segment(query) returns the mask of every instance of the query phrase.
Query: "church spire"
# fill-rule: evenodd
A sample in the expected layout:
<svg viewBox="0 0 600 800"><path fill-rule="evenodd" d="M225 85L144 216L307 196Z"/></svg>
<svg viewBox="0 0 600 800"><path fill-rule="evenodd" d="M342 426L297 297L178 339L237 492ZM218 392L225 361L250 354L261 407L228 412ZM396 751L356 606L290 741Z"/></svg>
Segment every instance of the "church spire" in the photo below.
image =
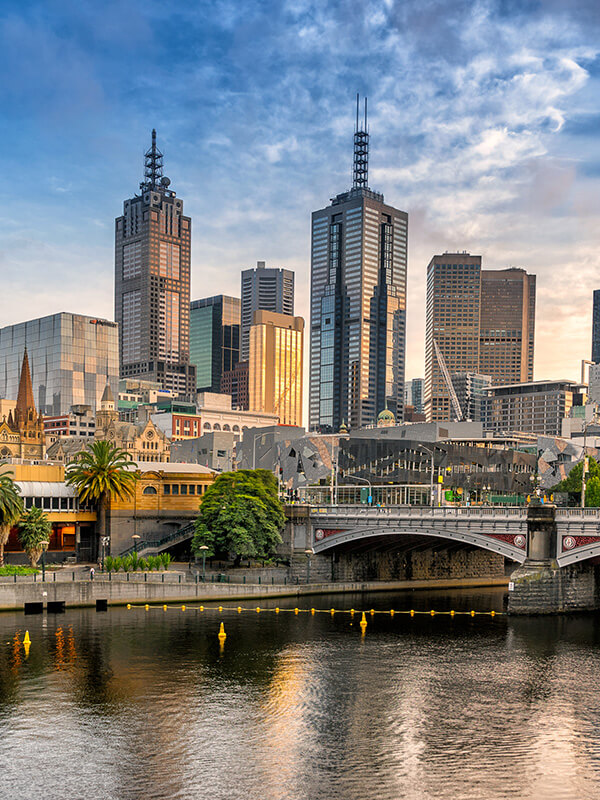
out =
<svg viewBox="0 0 600 800"><path fill-rule="evenodd" d="M25 347L21 371L16 406L16 411L21 413L25 417L30 409L35 410L35 405L29 363L27 349Z"/></svg>

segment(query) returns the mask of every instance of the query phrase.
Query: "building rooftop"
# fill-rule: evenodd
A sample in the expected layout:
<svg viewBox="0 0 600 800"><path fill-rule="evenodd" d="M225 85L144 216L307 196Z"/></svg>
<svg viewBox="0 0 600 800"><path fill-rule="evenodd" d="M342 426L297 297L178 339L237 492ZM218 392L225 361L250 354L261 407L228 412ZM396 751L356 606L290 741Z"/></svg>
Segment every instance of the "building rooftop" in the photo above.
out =
<svg viewBox="0 0 600 800"><path fill-rule="evenodd" d="M156 472L161 472L173 474L179 474L183 473L190 474L215 474L215 470L209 468L201 465L196 464L173 462L153 462L140 461L134 462L142 473L151 471Z"/></svg>

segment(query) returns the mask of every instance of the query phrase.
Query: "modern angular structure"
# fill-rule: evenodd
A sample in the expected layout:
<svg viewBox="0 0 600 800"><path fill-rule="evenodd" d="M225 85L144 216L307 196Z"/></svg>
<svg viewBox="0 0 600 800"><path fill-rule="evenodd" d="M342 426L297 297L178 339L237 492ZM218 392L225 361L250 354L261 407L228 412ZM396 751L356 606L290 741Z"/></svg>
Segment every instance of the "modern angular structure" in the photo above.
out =
<svg viewBox="0 0 600 800"><path fill-rule="evenodd" d="M481 270L481 257L463 252L434 255L427 269L426 342L425 363L425 413L428 421L447 421L455 417L450 394L436 351L436 345L449 373L459 372L489 375L494 384L518 383L532 380L534 360L535 296L536 277L516 268L495 271Z"/></svg>
<svg viewBox="0 0 600 800"><path fill-rule="evenodd" d="M221 380L224 372L234 369L240 359L240 340L241 302L239 298L219 295L191 302L190 310L190 361L196 368L196 385L198 391L217 393L221 392Z"/></svg>
<svg viewBox="0 0 600 800"><path fill-rule="evenodd" d="M592 332L592 349L591 360L595 363L600 363L600 290L594 290L593 295L593 309Z"/></svg>
<svg viewBox="0 0 600 800"><path fill-rule="evenodd" d="M115 242L115 318L119 325L121 378L136 377L156 382L163 388L174 391L178 396L192 397L196 390L195 369L189 361L190 265L191 219L183 215L183 203L170 188L170 181L163 173L163 155L156 147L156 133L152 130L152 147L145 153L145 179L140 185L140 194L125 201L123 215L116 219Z"/></svg>
<svg viewBox="0 0 600 800"><path fill-rule="evenodd" d="M280 424L300 426L302 422L303 364L303 346L304 322L303 318L263 311L256 311L250 331L249 366L249 406L251 410L278 415Z"/></svg>
<svg viewBox="0 0 600 800"><path fill-rule="evenodd" d="M241 361L247 361L249 357L249 332L252 324L255 311L262 310L294 316L294 272L286 269L267 268L264 261L258 261L255 269L242 270L241 278Z"/></svg>
<svg viewBox="0 0 600 800"><path fill-rule="evenodd" d="M35 404L40 414L54 416L67 414L73 405L89 405L94 411L98 408L108 378L114 392L118 392L119 358L117 325L111 321L70 313L58 313L0 329L0 396L11 399L17 396L20 370L24 349L27 348Z"/></svg>
<svg viewBox="0 0 600 800"><path fill-rule="evenodd" d="M357 99L357 117L354 138L354 164L352 189L334 197L330 205L312 213L310 360L309 429L326 433L338 431L344 422L354 429L375 423L379 413L387 406L397 420L403 419L406 313L406 283L408 214L384 203L384 196L368 188L368 157L369 139L365 101L365 123L359 123Z"/></svg>

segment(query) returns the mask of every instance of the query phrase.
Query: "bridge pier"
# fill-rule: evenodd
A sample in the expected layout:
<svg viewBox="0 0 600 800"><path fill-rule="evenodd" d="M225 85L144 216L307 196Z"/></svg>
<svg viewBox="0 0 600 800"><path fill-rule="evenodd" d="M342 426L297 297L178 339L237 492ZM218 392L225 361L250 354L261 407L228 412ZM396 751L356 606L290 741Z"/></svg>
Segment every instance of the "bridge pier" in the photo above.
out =
<svg viewBox="0 0 600 800"><path fill-rule="evenodd" d="M570 612L595 610L600 608L600 567L587 561L568 565L560 568L557 561L557 540L556 507L552 505L529 505L527 523L528 531L527 558L510 576L508 610L509 614L519 615L558 614Z"/></svg>

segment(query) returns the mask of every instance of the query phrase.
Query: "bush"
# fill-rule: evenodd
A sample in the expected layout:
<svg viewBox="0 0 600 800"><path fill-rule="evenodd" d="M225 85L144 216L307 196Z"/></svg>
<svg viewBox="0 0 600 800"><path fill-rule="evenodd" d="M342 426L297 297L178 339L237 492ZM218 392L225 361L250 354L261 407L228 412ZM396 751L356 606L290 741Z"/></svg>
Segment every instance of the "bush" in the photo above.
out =
<svg viewBox="0 0 600 800"><path fill-rule="evenodd" d="M109 555L105 557L104 561L104 565L105 571L109 573L115 570L115 558Z"/></svg>
<svg viewBox="0 0 600 800"><path fill-rule="evenodd" d="M13 565L6 565L0 568L0 576L27 575L34 574L38 574L40 570L29 566Z"/></svg>
<svg viewBox="0 0 600 800"><path fill-rule="evenodd" d="M140 561L139 556L135 550L129 557L129 563L131 571L136 571L139 567Z"/></svg>
<svg viewBox="0 0 600 800"><path fill-rule="evenodd" d="M151 572L159 569L161 565L161 561L160 556L149 556L147 559L148 568Z"/></svg>
<svg viewBox="0 0 600 800"><path fill-rule="evenodd" d="M159 556L163 569L167 570L169 566L172 561L172 558L170 554L166 552L163 553L159 555Z"/></svg>
<svg viewBox="0 0 600 800"><path fill-rule="evenodd" d="M147 558L140 558L137 563L137 568L143 572L147 571L148 569L148 563L146 559Z"/></svg>
<svg viewBox="0 0 600 800"><path fill-rule="evenodd" d="M123 566L123 558L119 556L120 557L115 557L113 561L113 567L115 572L118 572Z"/></svg>
<svg viewBox="0 0 600 800"><path fill-rule="evenodd" d="M124 572L128 572L132 570L132 565L133 561L131 555L128 555L122 558L122 567L124 571Z"/></svg>

